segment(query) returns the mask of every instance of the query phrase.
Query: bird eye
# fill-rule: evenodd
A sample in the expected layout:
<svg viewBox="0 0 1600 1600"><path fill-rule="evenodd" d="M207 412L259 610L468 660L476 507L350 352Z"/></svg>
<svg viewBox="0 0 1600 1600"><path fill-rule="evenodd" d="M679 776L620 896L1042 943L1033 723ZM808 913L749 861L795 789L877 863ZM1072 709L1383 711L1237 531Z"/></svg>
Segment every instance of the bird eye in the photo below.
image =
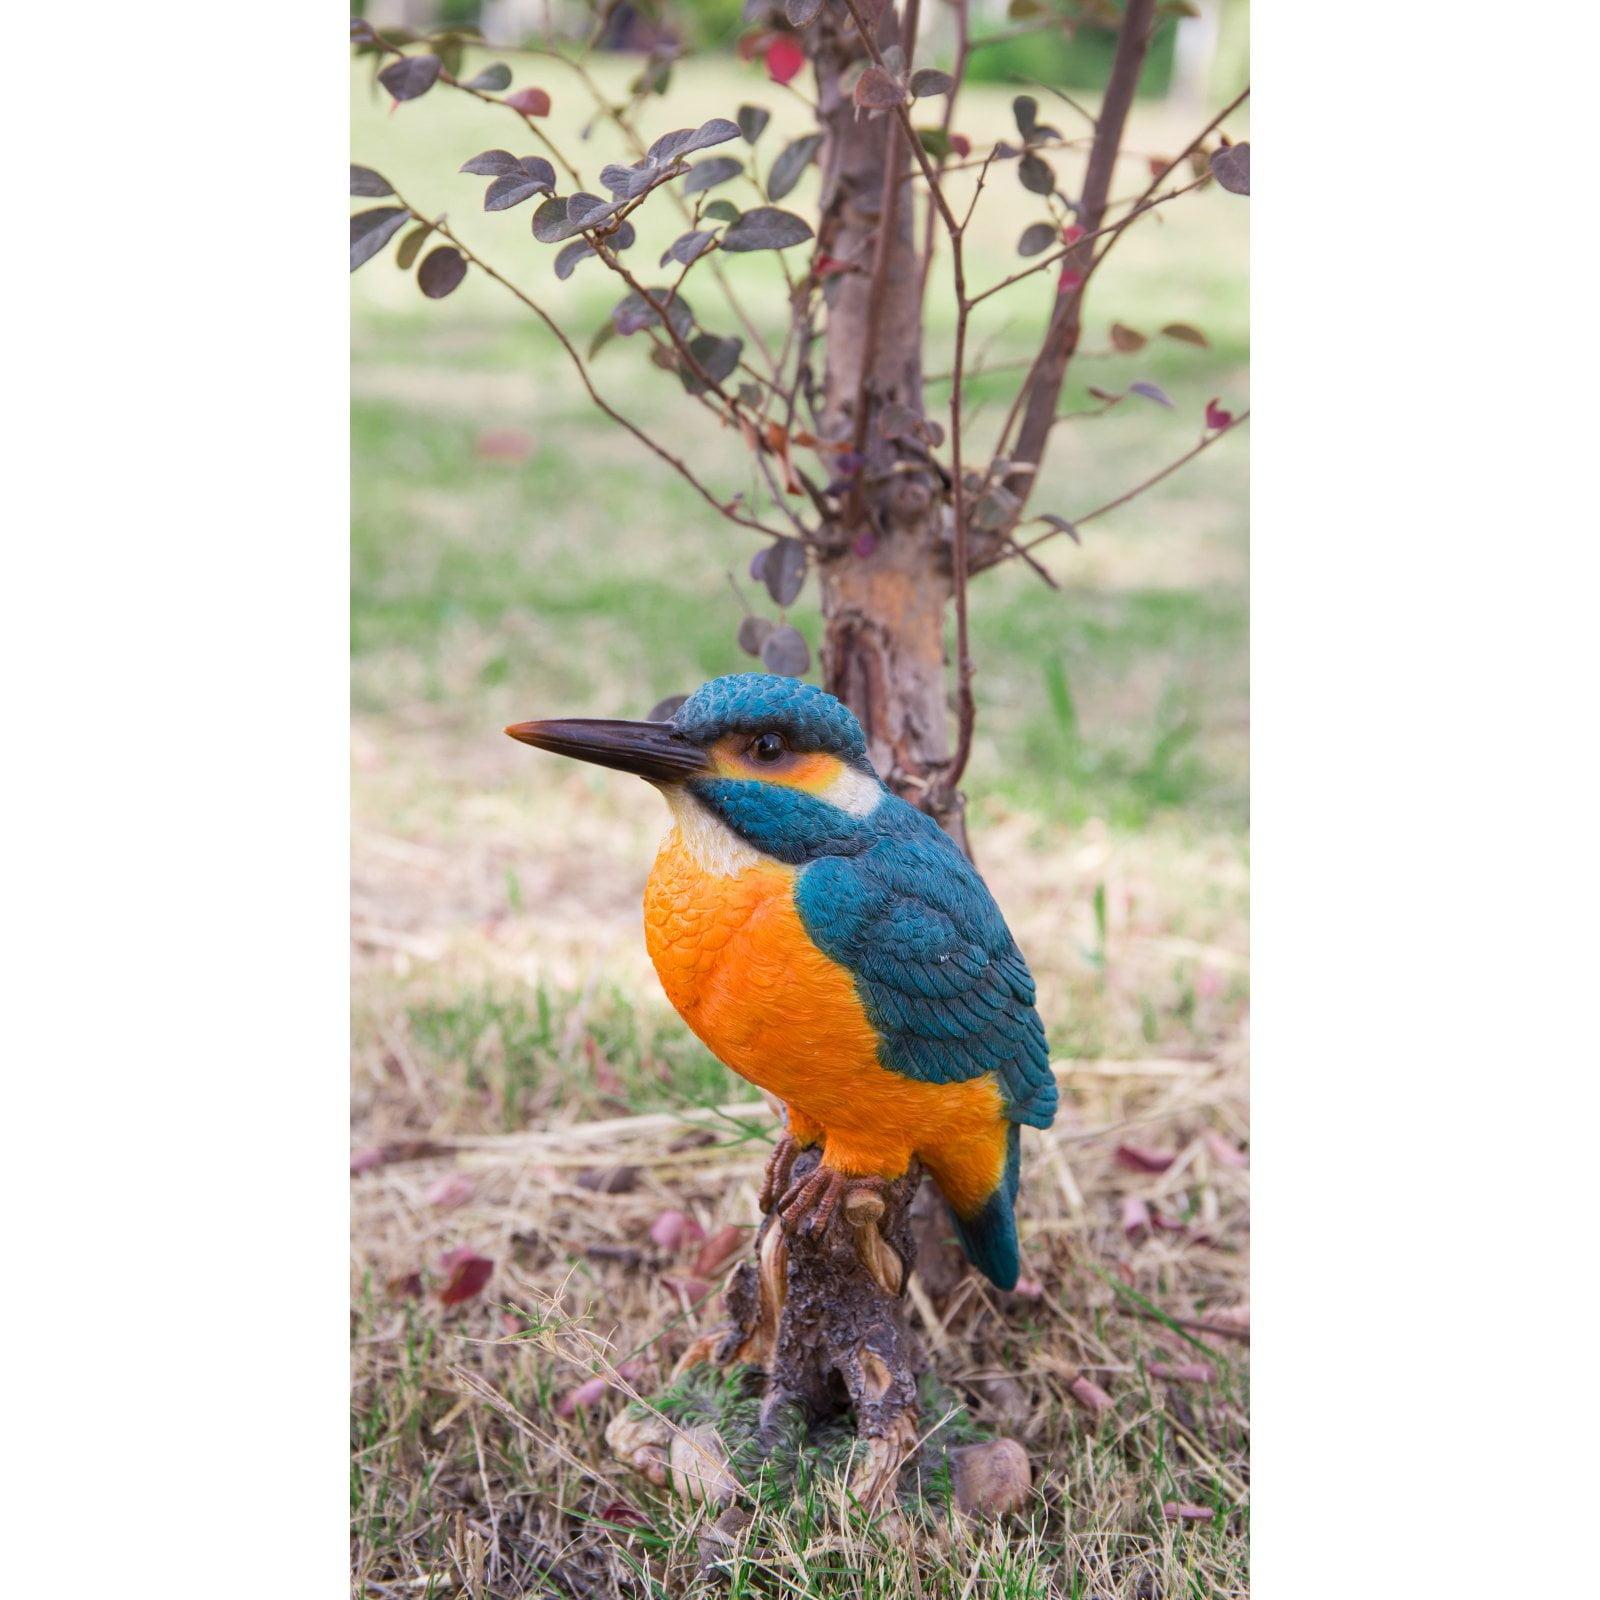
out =
<svg viewBox="0 0 1600 1600"><path fill-rule="evenodd" d="M781 735L769 731L758 736L753 742L750 748L751 755L757 761L770 764L780 759L785 752L786 746Z"/></svg>

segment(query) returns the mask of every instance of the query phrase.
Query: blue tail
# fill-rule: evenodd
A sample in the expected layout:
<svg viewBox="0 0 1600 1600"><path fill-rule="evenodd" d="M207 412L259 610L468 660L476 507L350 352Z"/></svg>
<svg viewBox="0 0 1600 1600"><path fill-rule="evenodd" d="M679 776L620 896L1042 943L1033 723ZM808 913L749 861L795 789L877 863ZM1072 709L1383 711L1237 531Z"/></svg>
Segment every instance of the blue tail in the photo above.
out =
<svg viewBox="0 0 1600 1600"><path fill-rule="evenodd" d="M1019 1187L1020 1163L1020 1132L1017 1124L1008 1125L1006 1158L1002 1181L974 1217L964 1219L952 1212L957 1234L970 1261L1002 1290L1014 1288L1021 1270L1014 1207Z"/></svg>

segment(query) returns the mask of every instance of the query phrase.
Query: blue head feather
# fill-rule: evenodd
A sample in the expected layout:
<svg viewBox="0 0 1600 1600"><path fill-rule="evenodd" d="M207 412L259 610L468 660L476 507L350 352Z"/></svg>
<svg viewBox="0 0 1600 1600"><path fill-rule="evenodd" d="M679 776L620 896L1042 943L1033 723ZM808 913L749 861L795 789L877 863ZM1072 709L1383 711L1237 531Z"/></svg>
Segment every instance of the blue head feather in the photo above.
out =
<svg viewBox="0 0 1600 1600"><path fill-rule="evenodd" d="M840 700L813 685L775 674L749 673L724 676L707 682L684 702L670 720L679 733L697 743L707 745L728 732L756 733L770 729L782 733L795 751L830 753L877 777L868 759L866 741L858 720Z"/></svg>

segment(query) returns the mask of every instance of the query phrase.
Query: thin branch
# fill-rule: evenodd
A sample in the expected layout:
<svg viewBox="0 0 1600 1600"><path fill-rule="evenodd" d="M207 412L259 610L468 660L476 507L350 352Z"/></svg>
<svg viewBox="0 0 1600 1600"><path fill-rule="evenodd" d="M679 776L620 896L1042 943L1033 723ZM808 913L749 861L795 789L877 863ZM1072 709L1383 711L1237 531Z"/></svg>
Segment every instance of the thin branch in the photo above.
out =
<svg viewBox="0 0 1600 1600"><path fill-rule="evenodd" d="M521 289L465 245L445 222L431 223L433 230L448 240L464 258L508 291L543 322L560 344L571 362L592 402L607 416L683 477L707 503L729 520L775 538L784 536L782 531L741 513L719 500L682 460L652 438L640 427L610 404L598 391L581 357L569 338L548 312ZM420 221L429 220L397 192L394 199Z"/></svg>
<svg viewBox="0 0 1600 1600"><path fill-rule="evenodd" d="M1070 520L1074 527L1080 528L1092 521L1119 508L1162 481L1244 423L1251 413L1246 409L1221 428L1208 434L1190 450L1132 488L1086 513ZM1024 556L1064 530L1053 529L1028 543L1017 546L1014 552L1002 553L980 566L979 571L995 565L1013 553Z"/></svg>
<svg viewBox="0 0 1600 1600"><path fill-rule="evenodd" d="M529 133L539 140L566 171L578 188L582 188L582 177L553 142L536 124L530 116L496 96L474 88L463 82L442 67L437 80L487 104L501 106L517 115ZM406 54L403 49L373 30L372 39L382 50L402 58Z"/></svg>
<svg viewBox="0 0 1600 1600"><path fill-rule="evenodd" d="M1084 286L1093 251L1080 240L1074 243L1068 262L1081 263L1083 269L1076 284L1062 283L1035 367L1014 402L1001 433L997 453L1036 467L1041 460L1065 375L1079 337ZM1088 235L1100 231L1123 135L1154 27L1156 0L1127 0L1113 61L1088 160L1078 215ZM1012 474L1006 486L1025 503L1032 484L1031 474ZM1007 451L1007 440L1020 411L1021 420L1016 449Z"/></svg>

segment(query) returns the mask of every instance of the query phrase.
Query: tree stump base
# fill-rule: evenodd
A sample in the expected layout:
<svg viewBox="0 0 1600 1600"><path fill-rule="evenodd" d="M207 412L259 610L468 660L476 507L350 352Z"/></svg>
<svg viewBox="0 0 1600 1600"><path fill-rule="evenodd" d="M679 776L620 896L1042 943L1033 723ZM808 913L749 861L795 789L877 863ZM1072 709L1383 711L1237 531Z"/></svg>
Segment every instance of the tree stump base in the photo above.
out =
<svg viewBox="0 0 1600 1600"><path fill-rule="evenodd" d="M786 1226L773 1198L758 1233L754 1257L734 1269L724 1296L729 1321L693 1342L674 1369L671 1386L647 1408L634 1406L615 1417L606 1433L613 1454L654 1482L692 1500L730 1507L763 1473L782 1493L808 1451L813 1465L847 1474L849 1496L868 1513L896 1510L895 1500L951 1500L970 1514L1017 1509L1032 1482L1025 1454L1015 1440L982 1440L963 1412L918 1450L920 1412L938 1421L950 1408L905 1317L905 1286L915 1261L912 1209L923 1175L917 1166L879 1191L851 1192L823 1229ZM789 1194L818 1168L820 1153L811 1148L797 1153L787 1174Z"/></svg>

